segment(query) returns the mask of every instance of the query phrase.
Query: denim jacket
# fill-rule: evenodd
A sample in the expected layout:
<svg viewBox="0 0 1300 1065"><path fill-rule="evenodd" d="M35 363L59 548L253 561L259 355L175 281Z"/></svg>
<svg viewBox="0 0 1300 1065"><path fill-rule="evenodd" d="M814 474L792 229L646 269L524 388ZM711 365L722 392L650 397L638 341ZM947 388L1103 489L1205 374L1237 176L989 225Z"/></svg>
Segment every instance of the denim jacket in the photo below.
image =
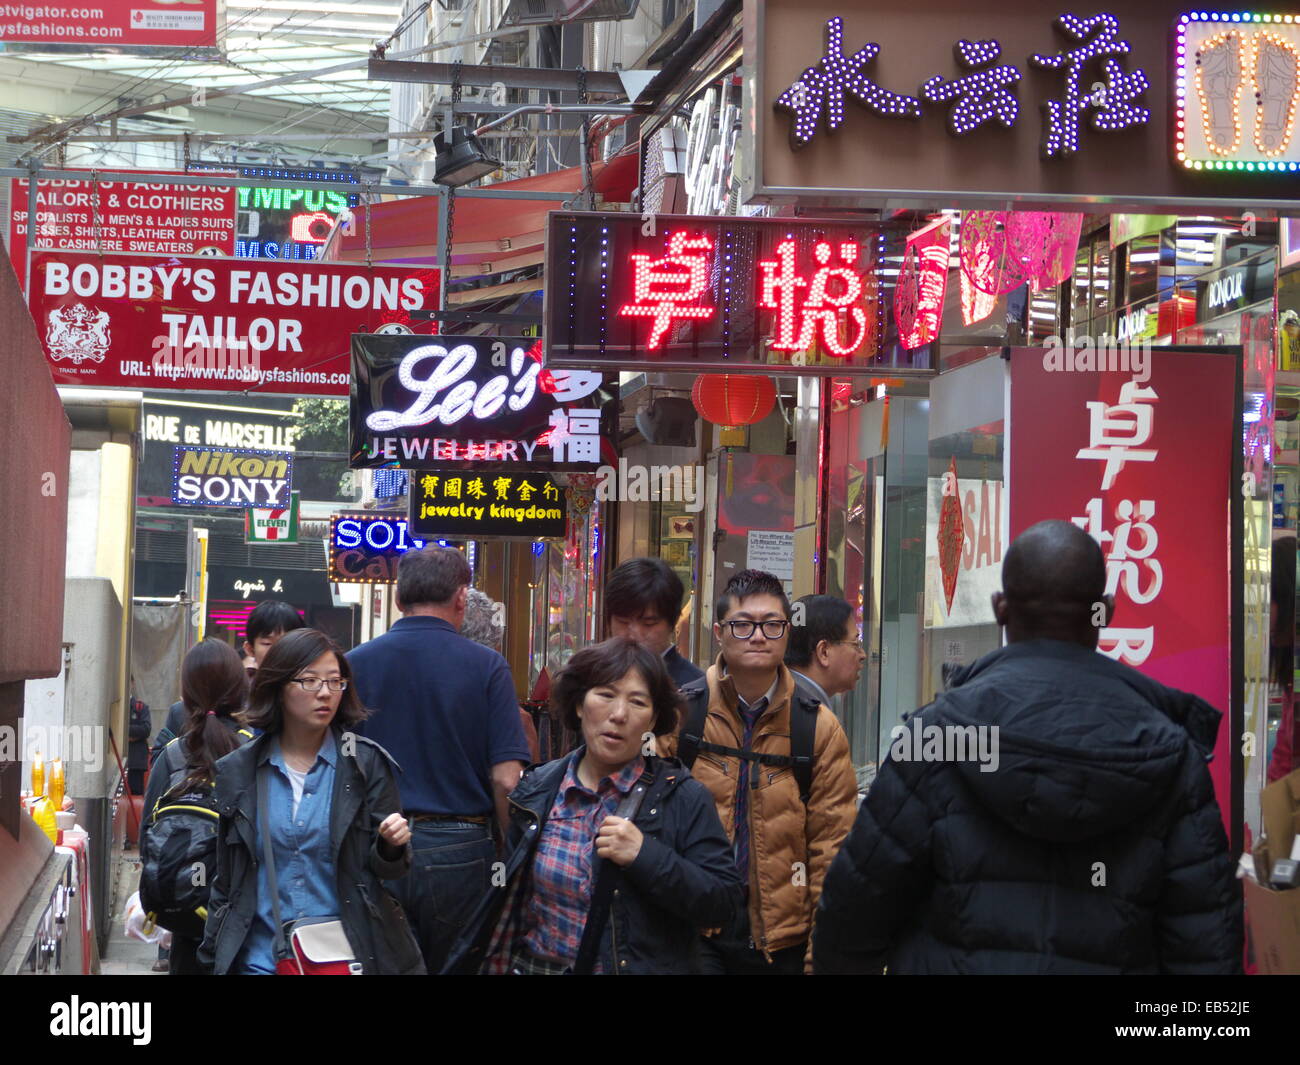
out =
<svg viewBox="0 0 1300 1065"><path fill-rule="evenodd" d="M392 759L382 747L360 736L335 731L339 749L330 809L329 825L340 920L365 974L419 974L425 972L419 948L399 904L380 882L405 876L412 860L409 844L393 859L378 837L378 826L389 814L401 810ZM217 870L213 880L204 940L199 952L199 962L218 976L233 972L258 914L258 870L261 858L258 846L256 770L270 760L271 738L264 735L217 761L216 798L220 815L217 850Z"/></svg>

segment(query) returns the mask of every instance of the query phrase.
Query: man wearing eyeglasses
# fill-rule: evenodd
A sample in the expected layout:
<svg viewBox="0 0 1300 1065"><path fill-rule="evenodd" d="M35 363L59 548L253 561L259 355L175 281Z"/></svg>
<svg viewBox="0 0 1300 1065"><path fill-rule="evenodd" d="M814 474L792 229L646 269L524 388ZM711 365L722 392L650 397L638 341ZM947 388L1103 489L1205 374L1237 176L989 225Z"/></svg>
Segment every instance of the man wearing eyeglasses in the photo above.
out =
<svg viewBox="0 0 1300 1065"><path fill-rule="evenodd" d="M837 719L820 700L797 694L794 676L782 663L789 637L790 605L781 582L769 573L747 569L733 576L716 604L714 632L722 651L703 679L683 689L689 705L676 741L694 776L708 787L732 842L737 867L747 886L747 904L726 928L701 940L701 968L712 974L799 974L809 968L809 936L823 878L838 848L853 823L857 787L846 737ZM812 774L806 802L792 765L792 726L812 725ZM690 733L707 703L700 743ZM812 722L794 720L796 714L812 715Z"/></svg>
<svg viewBox="0 0 1300 1065"><path fill-rule="evenodd" d="M853 607L843 598L827 595L806 595L796 601L795 608L800 616L792 626L784 663L793 672L797 688L829 707L831 697L852 690L857 686L866 656L855 622Z"/></svg>

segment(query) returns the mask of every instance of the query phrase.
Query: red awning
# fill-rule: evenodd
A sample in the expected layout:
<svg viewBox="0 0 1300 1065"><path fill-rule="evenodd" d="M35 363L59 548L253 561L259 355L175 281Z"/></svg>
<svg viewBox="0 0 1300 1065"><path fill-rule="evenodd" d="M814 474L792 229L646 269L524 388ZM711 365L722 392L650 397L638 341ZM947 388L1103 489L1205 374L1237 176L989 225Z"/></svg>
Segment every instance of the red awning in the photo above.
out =
<svg viewBox="0 0 1300 1065"><path fill-rule="evenodd" d="M542 263L547 215L562 205L556 199L506 199L458 197L455 206L452 260L452 278L476 277ZM371 254L374 261L427 264L436 263L439 198L422 196L377 203L371 209ZM593 167L593 190L608 202L628 203L638 179L638 156L632 152ZM491 185L499 190L577 193L582 185L581 171L578 167ZM353 235L338 234L332 259L363 262L366 252L364 208L357 208Z"/></svg>

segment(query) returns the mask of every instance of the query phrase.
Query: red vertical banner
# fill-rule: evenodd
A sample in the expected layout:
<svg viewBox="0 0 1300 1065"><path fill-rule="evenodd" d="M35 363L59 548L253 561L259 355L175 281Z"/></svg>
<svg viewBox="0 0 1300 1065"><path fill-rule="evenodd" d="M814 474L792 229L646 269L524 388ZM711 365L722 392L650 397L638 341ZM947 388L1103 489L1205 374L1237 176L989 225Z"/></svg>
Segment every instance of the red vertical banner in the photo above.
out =
<svg viewBox="0 0 1300 1065"><path fill-rule="evenodd" d="M1013 349L1010 364L1009 484L1011 537L1040 520L1071 519L1097 539L1106 555L1109 593L1116 597L1114 623L1101 631L1099 650L1164 684L1197 694L1224 713L1210 769L1226 828L1231 808L1231 759L1229 728L1231 685L1230 497L1234 450L1242 447L1235 431L1236 359L1221 353L1129 349L1075 352L1050 349Z"/></svg>

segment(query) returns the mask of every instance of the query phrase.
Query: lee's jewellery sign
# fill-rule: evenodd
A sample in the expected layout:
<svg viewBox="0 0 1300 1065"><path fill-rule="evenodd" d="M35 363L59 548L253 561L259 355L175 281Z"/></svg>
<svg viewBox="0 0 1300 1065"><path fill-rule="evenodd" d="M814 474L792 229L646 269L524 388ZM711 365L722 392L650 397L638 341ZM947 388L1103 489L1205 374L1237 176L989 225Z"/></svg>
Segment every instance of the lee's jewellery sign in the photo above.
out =
<svg viewBox="0 0 1300 1065"><path fill-rule="evenodd" d="M360 335L352 337L353 377L350 417L350 458L354 469L389 465L419 469L459 464L469 467L525 464L534 469L592 470L601 464L603 410L611 398L598 371L544 369L539 342L527 338L458 336Z"/></svg>

